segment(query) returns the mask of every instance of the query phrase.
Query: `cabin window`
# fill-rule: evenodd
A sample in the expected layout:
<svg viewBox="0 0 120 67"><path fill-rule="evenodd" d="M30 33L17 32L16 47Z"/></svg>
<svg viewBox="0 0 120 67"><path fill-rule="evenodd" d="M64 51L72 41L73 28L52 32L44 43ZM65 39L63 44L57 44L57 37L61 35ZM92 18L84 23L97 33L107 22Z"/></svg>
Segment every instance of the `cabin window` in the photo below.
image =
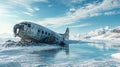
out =
<svg viewBox="0 0 120 67"><path fill-rule="evenodd" d="M47 35L47 32L44 33Z"/></svg>
<svg viewBox="0 0 120 67"><path fill-rule="evenodd" d="M37 31L40 32L40 30Z"/></svg>
<svg viewBox="0 0 120 67"><path fill-rule="evenodd" d="M50 33L47 34L50 36Z"/></svg>
<svg viewBox="0 0 120 67"><path fill-rule="evenodd" d="M28 24L28 27L31 27L31 24Z"/></svg>
<svg viewBox="0 0 120 67"><path fill-rule="evenodd" d="M42 31L42 34L44 34L44 31Z"/></svg>

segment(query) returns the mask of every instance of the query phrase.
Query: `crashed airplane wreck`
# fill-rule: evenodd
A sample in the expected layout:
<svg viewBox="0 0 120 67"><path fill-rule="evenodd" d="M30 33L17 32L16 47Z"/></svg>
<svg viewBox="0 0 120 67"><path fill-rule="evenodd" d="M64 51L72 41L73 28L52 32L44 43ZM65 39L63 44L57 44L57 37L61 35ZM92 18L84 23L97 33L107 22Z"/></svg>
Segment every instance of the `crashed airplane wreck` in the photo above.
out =
<svg viewBox="0 0 120 67"><path fill-rule="evenodd" d="M30 22L25 21L23 22L22 22L18 24L15 25L13 29L13 31L16 38L17 36L21 38L20 43L24 43L22 44L27 43L40 43L53 44L57 44L63 47L66 45L65 40L68 40L69 38L69 28L67 28L65 33L63 34L59 34L43 26Z"/></svg>

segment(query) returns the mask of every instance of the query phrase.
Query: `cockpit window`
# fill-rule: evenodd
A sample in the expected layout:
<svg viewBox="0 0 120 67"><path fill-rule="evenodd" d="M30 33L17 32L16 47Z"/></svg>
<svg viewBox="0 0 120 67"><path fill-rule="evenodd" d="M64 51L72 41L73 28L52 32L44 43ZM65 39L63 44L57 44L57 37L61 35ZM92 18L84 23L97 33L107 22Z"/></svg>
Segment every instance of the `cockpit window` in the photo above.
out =
<svg viewBox="0 0 120 67"><path fill-rule="evenodd" d="M28 27L31 27L31 24L28 24Z"/></svg>
<svg viewBox="0 0 120 67"><path fill-rule="evenodd" d="M29 25L26 23L22 23L20 24Z"/></svg>
<svg viewBox="0 0 120 67"><path fill-rule="evenodd" d="M25 22L21 23L21 24L28 25L26 26L31 27L31 24L27 23L23 23Z"/></svg>

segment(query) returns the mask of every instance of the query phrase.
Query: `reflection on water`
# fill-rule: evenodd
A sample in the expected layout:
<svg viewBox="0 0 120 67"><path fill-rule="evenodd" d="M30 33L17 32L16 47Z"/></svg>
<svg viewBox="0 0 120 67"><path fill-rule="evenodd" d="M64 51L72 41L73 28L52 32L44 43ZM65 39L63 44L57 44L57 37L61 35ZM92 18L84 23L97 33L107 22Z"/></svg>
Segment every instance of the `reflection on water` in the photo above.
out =
<svg viewBox="0 0 120 67"><path fill-rule="evenodd" d="M45 63L52 63L50 62L55 63L53 61L57 54L58 53L64 49L59 48L57 49L53 49L45 50L35 51L34 51L30 54L37 54L37 60L38 58L40 62ZM68 55L68 50L66 51L65 49L66 55Z"/></svg>
<svg viewBox="0 0 120 67"><path fill-rule="evenodd" d="M90 46L93 46L102 50L103 49L120 49L120 44L116 43L105 42L102 42L98 43L89 43Z"/></svg>
<svg viewBox="0 0 120 67"><path fill-rule="evenodd" d="M53 60L56 55L60 50L61 49L48 49L50 50L45 50L37 51L33 51L32 54L37 54L38 55L37 59L39 59L39 61L43 63L48 63L52 61L50 60Z"/></svg>
<svg viewBox="0 0 120 67"><path fill-rule="evenodd" d="M66 47L60 48L47 49L43 50L36 51L30 52L30 54L37 55L36 57L38 60L38 62L45 64L49 64L56 63L55 58L58 54L58 53L62 52L66 53L63 55L69 55L69 46L67 45Z"/></svg>

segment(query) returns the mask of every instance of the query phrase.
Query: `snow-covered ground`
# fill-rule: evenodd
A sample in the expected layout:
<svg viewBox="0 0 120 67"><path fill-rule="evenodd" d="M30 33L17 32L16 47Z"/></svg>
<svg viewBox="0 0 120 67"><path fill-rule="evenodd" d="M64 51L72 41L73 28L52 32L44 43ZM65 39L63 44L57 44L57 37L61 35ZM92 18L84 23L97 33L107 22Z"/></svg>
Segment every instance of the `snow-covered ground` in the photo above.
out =
<svg viewBox="0 0 120 67"><path fill-rule="evenodd" d="M116 59L120 60L120 53L114 53L116 54L113 54L110 56Z"/></svg>
<svg viewBox="0 0 120 67"><path fill-rule="evenodd" d="M16 37L14 37L14 34L5 33L1 33L3 34L0 34L0 44L4 44L5 42L9 40L13 41L17 41L16 42L20 40L20 38Z"/></svg>

